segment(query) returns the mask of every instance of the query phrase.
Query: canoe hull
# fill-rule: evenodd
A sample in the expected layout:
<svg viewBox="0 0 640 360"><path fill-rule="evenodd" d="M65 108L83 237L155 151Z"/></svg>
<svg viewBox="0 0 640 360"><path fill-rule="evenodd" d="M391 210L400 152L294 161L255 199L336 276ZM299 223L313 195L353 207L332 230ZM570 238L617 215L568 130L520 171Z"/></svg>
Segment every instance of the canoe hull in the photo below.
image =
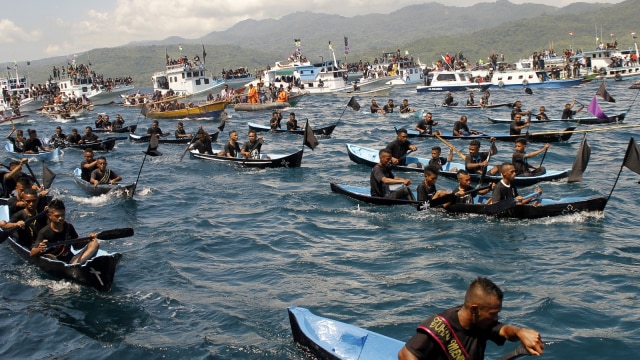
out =
<svg viewBox="0 0 640 360"><path fill-rule="evenodd" d="M250 130L254 130L257 132L263 132L286 133L293 133L301 135L304 135L305 129L289 130L283 129L279 129L271 130L270 126L266 126L250 122L248 124ZM337 125L337 124L315 129L311 129L314 135L323 135L327 136L331 135Z"/></svg>
<svg viewBox="0 0 640 360"><path fill-rule="evenodd" d="M68 143L64 144L59 148L65 148L82 150L83 151L87 149L91 149L95 151L110 151L114 149L117 138L113 137L109 137L104 140L96 142L80 144L74 144Z"/></svg>
<svg viewBox="0 0 640 360"><path fill-rule="evenodd" d="M74 174L73 178L75 183L88 194L94 196L98 196L103 194L112 193L116 195L121 195L125 197L129 198L133 197L137 184L135 182L130 184L117 184L113 185L107 184L99 184L97 187L81 178L81 171L78 167L74 170Z"/></svg>
<svg viewBox="0 0 640 360"><path fill-rule="evenodd" d="M185 138L166 138L160 137L157 143L170 144L186 144L190 143L192 139L191 137ZM150 140L150 136L144 135L129 134L129 140L133 142L140 143L148 143ZM210 135L212 143L213 142L217 141L219 132Z"/></svg>
<svg viewBox="0 0 640 360"><path fill-rule="evenodd" d="M594 212L603 211L607 203L607 197L598 196L596 197L580 197L555 200L542 199L542 206L528 205L518 205L495 216L505 218L532 219L559 216L587 212ZM486 208L491 205L477 204L451 204L444 209L449 213L478 214L486 214Z"/></svg>
<svg viewBox="0 0 640 360"><path fill-rule="evenodd" d="M532 124L536 123L559 122L559 121L566 122L572 122L578 124L590 125L597 124L622 123L626 116L626 111L617 115L611 116L606 119L602 119L595 117L585 117L581 118L567 119L552 118L543 121L535 119L531 119ZM510 123L513 121L509 119L504 119L498 118L488 117L488 120L493 123Z"/></svg>
<svg viewBox="0 0 640 360"><path fill-rule="evenodd" d="M25 260L36 265L49 275L59 278L71 280L93 288L99 291L106 292L110 291L114 280L116 267L122 255L119 253L110 254L100 250L96 256L82 264L71 265L58 260L54 260L44 257L30 257L30 251L17 243L13 238L9 238L8 241L13 250Z"/></svg>
<svg viewBox="0 0 640 360"><path fill-rule="evenodd" d="M19 158L36 159L42 161L59 161L64 153L60 148L56 148L51 151L34 154L17 153L13 151L13 145L11 142L7 141L5 145L5 150L10 153L12 157Z"/></svg>
<svg viewBox="0 0 640 360"><path fill-rule="evenodd" d="M399 351L404 346L404 342L348 324L314 315L309 310L299 307L289 307L288 312L294 341L310 350L314 355L321 359L338 360L351 360L356 359L379 360L396 359Z"/></svg>
<svg viewBox="0 0 640 360"><path fill-rule="evenodd" d="M268 154L262 154L263 159L230 158L222 156L205 154L201 154L194 150L190 152L192 157L199 159L222 163L233 164L251 168L281 168L279 167L291 168L300 167L302 162L303 150L301 150L291 154L282 156L274 155L270 158L263 158L268 156ZM215 149L213 153L218 153Z"/></svg>
<svg viewBox="0 0 640 360"><path fill-rule="evenodd" d="M121 128L112 130L99 128L92 129L92 132L96 133L107 134L115 134L130 133L134 133L137 128L137 125L132 125Z"/></svg>
<svg viewBox="0 0 640 360"><path fill-rule="evenodd" d="M188 108L176 110L157 112L155 111L147 112L144 117L155 119L172 119L195 118L205 118L210 117L215 119L220 117L227 103L228 102L222 101L220 102L209 103L202 105L196 106L192 108Z"/></svg>
<svg viewBox="0 0 640 360"><path fill-rule="evenodd" d="M399 199L391 199L376 197L372 197L370 194L370 189L341 184L330 183L331 189L334 192L367 204L378 205L383 205L387 206L392 205L407 205L416 206L421 205L421 202L411 200Z"/></svg>
<svg viewBox="0 0 640 360"><path fill-rule="evenodd" d="M476 135L464 136L458 136L442 134L440 137L446 140L456 140L454 139L468 140L479 139L477 140L494 138L499 141L515 142L518 138L526 138L528 142L542 142L547 143L568 141L572 137L575 127L568 127L562 131L554 132L531 133L527 136L526 134L516 135L512 135L505 133L485 133ZM419 133L417 130L407 129L407 137L414 138L437 138L433 135ZM396 126L396 133L399 129Z"/></svg>

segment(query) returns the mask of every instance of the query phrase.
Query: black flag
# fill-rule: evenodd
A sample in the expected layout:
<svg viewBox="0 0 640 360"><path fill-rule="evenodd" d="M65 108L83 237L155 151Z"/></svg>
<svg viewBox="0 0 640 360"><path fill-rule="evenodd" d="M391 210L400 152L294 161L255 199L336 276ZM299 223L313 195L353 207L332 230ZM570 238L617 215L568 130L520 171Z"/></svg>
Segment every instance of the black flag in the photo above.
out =
<svg viewBox="0 0 640 360"><path fill-rule="evenodd" d="M43 168L43 187L48 190L51 186L57 174L52 171L48 168L44 162L42 162Z"/></svg>
<svg viewBox="0 0 640 360"><path fill-rule="evenodd" d="M146 117L147 113L148 113L148 109L146 105L142 104L144 105L142 106L140 114L145 117Z"/></svg>
<svg viewBox="0 0 640 360"><path fill-rule="evenodd" d="M220 132L224 131L225 125L226 125L226 121L228 116L226 112L223 111L221 118L221 122L218 128Z"/></svg>
<svg viewBox="0 0 640 360"><path fill-rule="evenodd" d="M633 138L631 138L624 158L623 165L624 166L638 174L640 174L640 149L635 142Z"/></svg>
<svg viewBox="0 0 640 360"><path fill-rule="evenodd" d="M606 89L605 83L603 82L598 90L597 89L596 95L601 96L605 101L614 103L616 102L615 99L610 96Z"/></svg>
<svg viewBox="0 0 640 360"><path fill-rule="evenodd" d="M153 134L150 139L149 144L147 151L144 152L145 154L153 157L158 156L162 156L163 154L157 150L159 144L159 140L157 135Z"/></svg>
<svg viewBox="0 0 640 360"><path fill-rule="evenodd" d="M319 145L319 143L316 137L313 133L313 131L307 120L305 128L304 137L304 144L312 150Z"/></svg>
<svg viewBox="0 0 640 360"><path fill-rule="evenodd" d="M358 111L359 111L361 107L357 101L354 96L352 96L347 105L347 106L352 108L353 110Z"/></svg>
<svg viewBox="0 0 640 360"><path fill-rule="evenodd" d="M586 169L590 158L591 150L588 144L587 145L586 133L585 133L576 157L572 166L571 173L567 181L568 182L578 182L582 181L582 175Z"/></svg>

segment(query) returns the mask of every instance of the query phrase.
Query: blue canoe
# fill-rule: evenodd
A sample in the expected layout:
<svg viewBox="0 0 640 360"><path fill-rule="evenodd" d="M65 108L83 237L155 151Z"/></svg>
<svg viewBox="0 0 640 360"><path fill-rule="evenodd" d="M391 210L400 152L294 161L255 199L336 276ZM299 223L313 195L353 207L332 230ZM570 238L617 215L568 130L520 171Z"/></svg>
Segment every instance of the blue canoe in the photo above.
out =
<svg viewBox="0 0 640 360"><path fill-rule="evenodd" d="M351 325L312 314L308 309L299 307L289 307L288 312L294 341L307 348L315 355L322 359L349 360L365 359L370 360L382 359L386 360L397 359L397 354L404 345L404 342Z"/></svg>
<svg viewBox="0 0 640 360"><path fill-rule="evenodd" d="M16 158L20 158L35 159L43 161L59 161L62 156L64 152L58 148L54 148L52 151L42 152L35 154L18 153L14 151L14 145L8 140L5 145L5 150L10 153L12 157Z"/></svg>

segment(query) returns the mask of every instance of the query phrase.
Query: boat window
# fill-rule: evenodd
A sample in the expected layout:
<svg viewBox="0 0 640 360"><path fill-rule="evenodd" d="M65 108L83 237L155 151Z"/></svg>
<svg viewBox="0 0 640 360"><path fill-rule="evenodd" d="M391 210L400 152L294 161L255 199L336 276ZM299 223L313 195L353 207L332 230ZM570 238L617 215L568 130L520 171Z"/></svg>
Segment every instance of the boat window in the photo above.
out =
<svg viewBox="0 0 640 360"><path fill-rule="evenodd" d="M507 79L507 80L511 80L514 78L512 76L508 76Z"/></svg>
<svg viewBox="0 0 640 360"><path fill-rule="evenodd" d="M88 88L86 87L82 87L82 91L83 93L88 91Z"/></svg>
<svg viewBox="0 0 640 360"><path fill-rule="evenodd" d="M531 75L530 73L528 76L529 79L532 79L533 77L532 73Z"/></svg>
<svg viewBox="0 0 640 360"><path fill-rule="evenodd" d="M519 75L518 77L519 81L521 79L523 79L523 75Z"/></svg>
<svg viewBox="0 0 640 360"><path fill-rule="evenodd" d="M197 86L201 85L201 79L196 79L195 83Z"/></svg>
<svg viewBox="0 0 640 360"><path fill-rule="evenodd" d="M182 75L182 79L185 79L185 73L184 72L180 75Z"/></svg>
<svg viewBox="0 0 640 360"><path fill-rule="evenodd" d="M209 79L208 78L204 78L204 82L205 84L209 84Z"/></svg>
<svg viewBox="0 0 640 360"><path fill-rule="evenodd" d="M447 73L443 74L438 74L436 81L456 81L455 74L451 73Z"/></svg>
<svg viewBox="0 0 640 360"><path fill-rule="evenodd" d="M191 72L187 72L186 75L187 78L191 78L192 77L192 73Z"/></svg>

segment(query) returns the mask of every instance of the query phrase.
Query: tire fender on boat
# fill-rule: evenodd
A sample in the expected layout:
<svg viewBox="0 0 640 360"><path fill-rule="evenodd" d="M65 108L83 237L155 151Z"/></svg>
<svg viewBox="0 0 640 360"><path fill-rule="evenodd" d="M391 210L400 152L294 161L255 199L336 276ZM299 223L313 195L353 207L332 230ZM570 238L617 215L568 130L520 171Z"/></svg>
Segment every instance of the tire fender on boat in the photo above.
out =
<svg viewBox="0 0 640 360"><path fill-rule="evenodd" d="M503 81L499 81L498 84L498 85L500 88L504 87L504 82Z"/></svg>
<svg viewBox="0 0 640 360"><path fill-rule="evenodd" d="M527 81L526 79L522 81L522 85L525 86L527 86L529 84L528 79Z"/></svg>

